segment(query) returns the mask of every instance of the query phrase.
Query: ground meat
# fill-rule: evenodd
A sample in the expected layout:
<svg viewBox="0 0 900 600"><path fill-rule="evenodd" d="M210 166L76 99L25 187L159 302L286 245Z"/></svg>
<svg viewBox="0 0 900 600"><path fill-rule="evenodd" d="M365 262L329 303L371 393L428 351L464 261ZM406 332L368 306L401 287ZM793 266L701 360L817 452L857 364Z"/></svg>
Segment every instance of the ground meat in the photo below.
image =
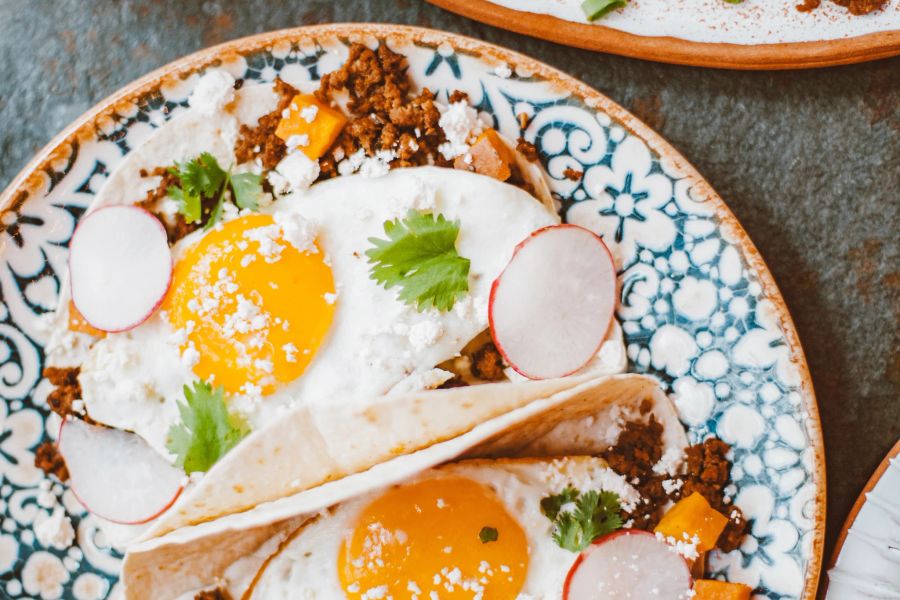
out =
<svg viewBox="0 0 900 600"><path fill-rule="evenodd" d="M448 101L452 104L453 103L462 101L467 102L469 101L469 97L467 93L459 90L455 90L449 97Z"/></svg>
<svg viewBox="0 0 900 600"><path fill-rule="evenodd" d="M209 591L202 591L195 595L194 600L232 600L232 596L225 590L221 588L217 588Z"/></svg>
<svg viewBox="0 0 900 600"><path fill-rule="evenodd" d="M284 141L275 134L283 112L290 106L293 99L300 91L280 79L274 79L275 92L279 97L279 102L275 110L261 117L256 127L251 127L245 124L240 127L239 136L235 146L235 153L238 163L251 162L259 158L263 168L270 170L275 168L287 152L287 147Z"/></svg>
<svg viewBox="0 0 900 600"><path fill-rule="evenodd" d="M474 376L480 379L490 381L495 381L503 379L505 375L503 371L504 367L502 356L493 342L488 342L475 351L471 357L471 371Z"/></svg>
<svg viewBox="0 0 900 600"><path fill-rule="evenodd" d="M351 117L331 150L320 161L321 179L337 176L337 163L361 149L369 156L374 156L379 151L391 150L396 154L391 163L391 168L433 164L449 167L449 163L438 151L438 146L447 139L439 125L440 113L435 103L435 94L425 88L416 96L410 97L411 84L407 76L406 57L391 51L385 44L374 50L360 44L351 45L348 59L340 69L324 76L316 95L321 102L332 103L342 97L349 97L347 104Z"/></svg>
<svg viewBox="0 0 900 600"><path fill-rule="evenodd" d="M65 462L58 450L55 443L48 441L39 445L35 452L35 466L40 469L46 474L55 476L59 481L64 482L68 480L69 476Z"/></svg>
<svg viewBox="0 0 900 600"><path fill-rule="evenodd" d="M686 449L682 474L673 476L654 473L653 468L662 457L662 427L652 415L647 423L631 422L625 424L616 444L603 455L613 470L625 477L647 502L639 503L638 508L627 517L634 520L634 527L651 531L663 516L663 509L669 500L677 501L696 492L704 496L713 508L729 518L729 522L718 541L718 547L727 552L739 547L748 525L739 509L727 500L724 489L729 483L731 464L727 457L731 447L720 439L712 438ZM668 486L672 493L667 493L663 482L667 480L679 482Z"/></svg>
<svg viewBox="0 0 900 600"><path fill-rule="evenodd" d="M583 175L583 172L569 167L563 171L563 176L570 180L575 181L579 181Z"/></svg>
<svg viewBox="0 0 900 600"><path fill-rule="evenodd" d="M43 376L55 387L47 396L47 402L53 412L64 418L70 415L82 416L72 409L72 402L81 398L81 390L78 378L81 369L77 367L68 368L46 367L43 372Z"/></svg>
<svg viewBox="0 0 900 600"><path fill-rule="evenodd" d="M517 141L516 149L530 162L537 162L539 159L539 154L536 146L532 143L527 141L523 138L519 137Z"/></svg>

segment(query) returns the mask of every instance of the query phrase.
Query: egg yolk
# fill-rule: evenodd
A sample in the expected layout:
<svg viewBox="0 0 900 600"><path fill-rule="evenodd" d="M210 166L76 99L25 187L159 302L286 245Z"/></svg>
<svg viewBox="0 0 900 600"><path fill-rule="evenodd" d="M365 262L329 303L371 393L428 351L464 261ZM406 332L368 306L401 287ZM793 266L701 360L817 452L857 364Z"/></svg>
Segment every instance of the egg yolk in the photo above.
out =
<svg viewBox="0 0 900 600"><path fill-rule="evenodd" d="M366 598L423 599L438 597L445 600L480 598L484 600L508 600L517 596L524 584L529 558L529 549L524 531L489 488L472 480L456 477L430 479L394 488L376 500L363 511L352 533L343 541L337 561L340 584L350 600ZM490 541L495 530L496 540Z"/></svg>
<svg viewBox="0 0 900 600"><path fill-rule="evenodd" d="M333 298L334 285L331 271L318 248L303 252L283 239L281 228L270 215L253 214L228 221L211 230L185 252L174 268L172 284L163 307L171 324L181 336L182 360L190 361L195 374L230 393L268 394L280 383L293 380L302 375L328 331L334 313Z"/></svg>

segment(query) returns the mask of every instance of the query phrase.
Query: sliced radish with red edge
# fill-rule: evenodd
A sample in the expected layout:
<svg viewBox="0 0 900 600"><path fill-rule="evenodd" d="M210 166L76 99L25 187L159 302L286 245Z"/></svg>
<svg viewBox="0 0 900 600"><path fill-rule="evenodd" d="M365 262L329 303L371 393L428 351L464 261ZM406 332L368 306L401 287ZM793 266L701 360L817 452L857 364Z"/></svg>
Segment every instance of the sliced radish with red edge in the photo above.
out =
<svg viewBox="0 0 900 600"><path fill-rule="evenodd" d="M170 507L181 493L185 476L183 472L170 464L135 433L91 425L77 419L63 421L60 431L58 448L64 459L69 472L72 491L87 510L107 520L124 524L140 524L152 520Z"/></svg>
<svg viewBox="0 0 900 600"><path fill-rule="evenodd" d="M693 583L688 564L675 548L656 538L654 534L638 530L620 530L598 539L580 554L568 573L564 587L563 600L598 600L631 598L644 599L687 600L690 596Z"/></svg>
<svg viewBox="0 0 900 600"><path fill-rule="evenodd" d="M136 327L152 315L162 302L171 282L172 259L164 226L155 216L140 207L123 205L101 208L87 215L77 226L70 243L69 269L72 299L78 311L91 326L106 332L120 332Z"/></svg>
<svg viewBox="0 0 900 600"><path fill-rule="evenodd" d="M569 375L587 364L598 351L612 322L616 302L617 286L615 267L607 247L597 235L581 227L563 224L539 229L518 245L509 263L493 284L489 304L489 321L494 342L510 366L519 373L531 379L544 379Z"/></svg>

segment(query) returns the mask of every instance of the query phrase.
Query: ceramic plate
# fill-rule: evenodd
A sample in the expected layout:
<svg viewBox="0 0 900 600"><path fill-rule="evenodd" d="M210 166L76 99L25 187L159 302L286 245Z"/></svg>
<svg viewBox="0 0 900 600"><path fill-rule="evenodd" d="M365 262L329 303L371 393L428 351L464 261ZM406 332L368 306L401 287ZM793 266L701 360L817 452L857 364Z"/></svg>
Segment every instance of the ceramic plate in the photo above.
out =
<svg viewBox="0 0 900 600"><path fill-rule="evenodd" d="M828 576L828 585L824 600L876 600L886 598L900 598L900 442L899 440L872 475L850 512L836 543Z"/></svg>
<svg viewBox="0 0 900 600"><path fill-rule="evenodd" d="M816 10L802 13L794 9L802 0L738 0L737 4L724 0L630 0L625 8L615 11L592 23L587 21L581 8L582 0L428 0L433 4L491 25L572 46L669 63L736 69L795 69L855 63L900 54L900 0L889 0L883 9L863 16L854 16L830 0L824 0Z"/></svg>
<svg viewBox="0 0 900 600"><path fill-rule="evenodd" d="M813 599L821 563L825 509L824 459L818 414L807 366L784 302L758 252L720 198L675 150L626 111L586 85L527 57L468 38L416 28L370 25L333 25L286 30L236 41L184 58L132 84L88 112L44 149L0 197L0 397L0 471L4 480L0 489L0 596L97 600L113 592L120 558L70 492L43 479L33 464L35 446L56 436L59 421L46 407L49 384L41 378L44 332L40 316L53 309L66 267L67 247L75 225L122 157L183 108L200 69L222 63L248 81L269 81L279 75L289 82L315 79L343 63L350 40L373 43L381 39L408 56L412 81L444 94L461 88L511 139L521 135L537 145L565 219L600 232L614 251L620 272L622 322L632 371L657 375L671 393L694 442L711 433L734 445L733 498L753 524L742 550L713 558L713 571L756 587L758 599ZM77 525L77 542L70 547L45 547L35 537L32 523L58 501ZM579 182L562 175L569 166L585 173ZM516 114L531 114L527 129L520 132Z"/></svg>

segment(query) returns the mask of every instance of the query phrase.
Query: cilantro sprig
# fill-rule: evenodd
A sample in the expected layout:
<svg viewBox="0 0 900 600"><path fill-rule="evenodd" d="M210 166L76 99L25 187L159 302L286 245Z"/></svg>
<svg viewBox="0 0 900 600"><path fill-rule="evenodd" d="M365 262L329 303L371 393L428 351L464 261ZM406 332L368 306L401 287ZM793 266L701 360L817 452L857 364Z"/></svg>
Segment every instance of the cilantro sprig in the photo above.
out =
<svg viewBox="0 0 900 600"><path fill-rule="evenodd" d="M243 420L229 413L224 398L224 391L222 387L214 388L206 382L197 380L192 387L184 386L185 403L178 403L181 422L170 427L168 434L166 448L177 456L176 464L187 473L206 471L249 433L249 428Z"/></svg>
<svg viewBox="0 0 900 600"><path fill-rule="evenodd" d="M457 299L468 291L468 275L471 261L459 255L455 247L460 225L459 221L448 221L444 216L410 210L404 218L385 222L384 231L388 239L368 238L374 247L365 252L372 266L370 277L388 290L395 286L400 286L399 299L409 305L415 305L420 312L432 306L442 311L451 310Z"/></svg>
<svg viewBox="0 0 900 600"><path fill-rule="evenodd" d="M169 168L168 172L178 178L180 186L169 186L166 194L178 202L178 208L187 223L198 223L202 221L202 202L204 198L216 200L204 229L210 229L220 218L227 191L230 191L235 203L238 207L254 210L258 209L258 198L263 192L261 182L263 176L250 173L234 173L221 167L214 156L206 152L193 159L182 163L176 163L174 167Z"/></svg>
<svg viewBox="0 0 900 600"><path fill-rule="evenodd" d="M622 527L621 508L618 495L608 491L590 491L582 493L571 487L567 487L561 493L541 499L541 512L553 522L552 538L561 548L575 552L582 551L598 538Z"/></svg>

